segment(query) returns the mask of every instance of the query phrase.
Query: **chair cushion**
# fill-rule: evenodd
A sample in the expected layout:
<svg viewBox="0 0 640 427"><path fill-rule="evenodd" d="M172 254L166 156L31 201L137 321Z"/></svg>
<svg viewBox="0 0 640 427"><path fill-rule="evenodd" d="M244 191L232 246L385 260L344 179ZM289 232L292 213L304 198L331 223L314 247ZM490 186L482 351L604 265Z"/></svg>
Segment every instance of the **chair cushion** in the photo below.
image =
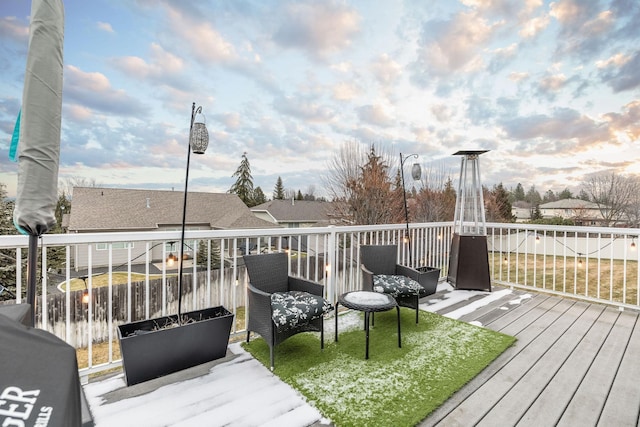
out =
<svg viewBox="0 0 640 427"><path fill-rule="evenodd" d="M333 309L332 305L328 301L321 297L302 291L289 291L287 292L278 292L271 294L272 319L278 329L287 329L294 328L308 323Z"/></svg>
<svg viewBox="0 0 640 427"><path fill-rule="evenodd" d="M389 294L395 298L398 297L419 295L424 288L416 281L405 276L399 275L373 275L373 291Z"/></svg>

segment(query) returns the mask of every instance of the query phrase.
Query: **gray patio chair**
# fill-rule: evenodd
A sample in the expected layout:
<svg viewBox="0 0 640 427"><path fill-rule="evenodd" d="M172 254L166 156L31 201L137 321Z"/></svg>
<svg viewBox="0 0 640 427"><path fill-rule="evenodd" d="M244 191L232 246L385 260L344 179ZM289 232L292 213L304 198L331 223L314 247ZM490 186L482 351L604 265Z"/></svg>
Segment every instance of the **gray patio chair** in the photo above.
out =
<svg viewBox="0 0 640 427"><path fill-rule="evenodd" d="M416 324L419 320L419 299L432 294L436 291L440 270L436 268L428 267L417 269L397 264L397 245L361 245L360 250L361 267L363 278L363 290L380 292L392 295L400 306L416 309Z"/></svg>
<svg viewBox="0 0 640 427"><path fill-rule="evenodd" d="M249 277L248 294L248 311L247 342L249 341L251 331L260 334L270 347L270 364L272 371L274 367L274 347L293 335L302 332L315 331L320 332L321 349L324 349L324 338L323 323L324 315L333 309L332 305L323 298L324 285L288 275L288 257L286 253L273 253L269 254L243 255Z"/></svg>

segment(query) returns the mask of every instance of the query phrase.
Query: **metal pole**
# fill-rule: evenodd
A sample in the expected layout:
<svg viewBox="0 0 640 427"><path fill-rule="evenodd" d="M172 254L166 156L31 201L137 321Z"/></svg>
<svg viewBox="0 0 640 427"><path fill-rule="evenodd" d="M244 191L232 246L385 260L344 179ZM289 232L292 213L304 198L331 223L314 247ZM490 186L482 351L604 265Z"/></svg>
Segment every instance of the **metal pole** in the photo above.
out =
<svg viewBox="0 0 640 427"><path fill-rule="evenodd" d="M412 255L411 240L409 228L409 222L407 201L406 194L406 190L404 176L404 162L409 158L413 157L418 159L418 154L411 154L407 156L403 157L402 153L400 153L400 163L401 175L403 190L403 197L405 214L406 230L406 236L408 245L409 255L409 265L413 268Z"/></svg>
<svg viewBox="0 0 640 427"><path fill-rule="evenodd" d="M37 257L38 237L40 236L30 234L29 237L28 260L27 267L27 302L30 306L31 313L30 318L30 326L35 328L35 306L37 289L36 288L37 262L38 256ZM19 264L16 268L20 268Z"/></svg>
<svg viewBox="0 0 640 427"><path fill-rule="evenodd" d="M191 147L191 134L193 126L195 114L195 101L192 105L192 109L190 125L190 129L187 153L187 159L185 183L182 218L181 241L179 255L178 289L178 323L181 324L182 304L182 289L183 267L184 244L186 220L187 198L189 170Z"/></svg>
<svg viewBox="0 0 640 427"><path fill-rule="evenodd" d="M408 210L406 196L406 192L403 168L405 158L404 160L401 152L400 154L401 165L400 169L401 169L402 184L403 188L404 212L405 210L406 233L407 240L408 244L409 256L410 265L412 265L411 242L409 231L409 225Z"/></svg>

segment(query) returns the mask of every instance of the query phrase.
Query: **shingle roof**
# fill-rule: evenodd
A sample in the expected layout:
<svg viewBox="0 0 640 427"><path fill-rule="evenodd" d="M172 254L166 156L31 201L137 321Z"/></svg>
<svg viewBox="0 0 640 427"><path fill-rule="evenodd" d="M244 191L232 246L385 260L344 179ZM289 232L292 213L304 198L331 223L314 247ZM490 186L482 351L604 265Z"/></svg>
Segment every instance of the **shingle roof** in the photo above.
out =
<svg viewBox="0 0 640 427"><path fill-rule="evenodd" d="M68 226L70 231L156 230L161 227L181 226L184 193L180 191L170 191L82 187L74 187ZM191 226L200 225L217 229L252 228L273 228L274 224L257 218L235 194L194 192L189 192L186 216L186 224Z"/></svg>
<svg viewBox="0 0 640 427"><path fill-rule="evenodd" d="M317 201L287 200L276 199L251 208L253 212L262 211L266 211L271 215L279 222L327 222L331 219L329 213L332 206L330 202Z"/></svg>
<svg viewBox="0 0 640 427"><path fill-rule="evenodd" d="M598 209L598 204L580 199L563 199L558 201L550 202L546 203L539 206L540 209Z"/></svg>

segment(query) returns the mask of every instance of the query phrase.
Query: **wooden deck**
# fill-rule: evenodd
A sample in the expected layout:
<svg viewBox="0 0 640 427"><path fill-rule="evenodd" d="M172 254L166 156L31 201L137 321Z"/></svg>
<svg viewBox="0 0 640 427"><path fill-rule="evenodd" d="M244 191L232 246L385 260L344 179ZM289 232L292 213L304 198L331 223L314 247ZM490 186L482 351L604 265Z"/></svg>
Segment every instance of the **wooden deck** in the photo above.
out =
<svg viewBox="0 0 640 427"><path fill-rule="evenodd" d="M637 313L558 297L494 287L493 293L470 293L463 302L458 291L444 291L423 299L421 303L430 311L476 324L517 337L517 342L420 424L420 426L501 426L592 426L621 427L638 425L640 410L640 362L640 327ZM154 426L198 425L328 427L320 414L292 390L246 353L234 347L235 355L197 367L126 388L121 373L85 386L98 427L127 424L121 420L145 420L137 425ZM185 395L177 400L176 394Z"/></svg>
<svg viewBox="0 0 640 427"><path fill-rule="evenodd" d="M598 426L638 426L640 413L640 362L640 329L637 312L540 294L529 294L531 298L521 300L518 305L509 303L526 292L515 291L501 299L461 317L460 321L479 322L485 327L517 337L518 342L419 425L424 426ZM436 313L445 314L460 307L453 306ZM431 299L442 298L436 293Z"/></svg>

